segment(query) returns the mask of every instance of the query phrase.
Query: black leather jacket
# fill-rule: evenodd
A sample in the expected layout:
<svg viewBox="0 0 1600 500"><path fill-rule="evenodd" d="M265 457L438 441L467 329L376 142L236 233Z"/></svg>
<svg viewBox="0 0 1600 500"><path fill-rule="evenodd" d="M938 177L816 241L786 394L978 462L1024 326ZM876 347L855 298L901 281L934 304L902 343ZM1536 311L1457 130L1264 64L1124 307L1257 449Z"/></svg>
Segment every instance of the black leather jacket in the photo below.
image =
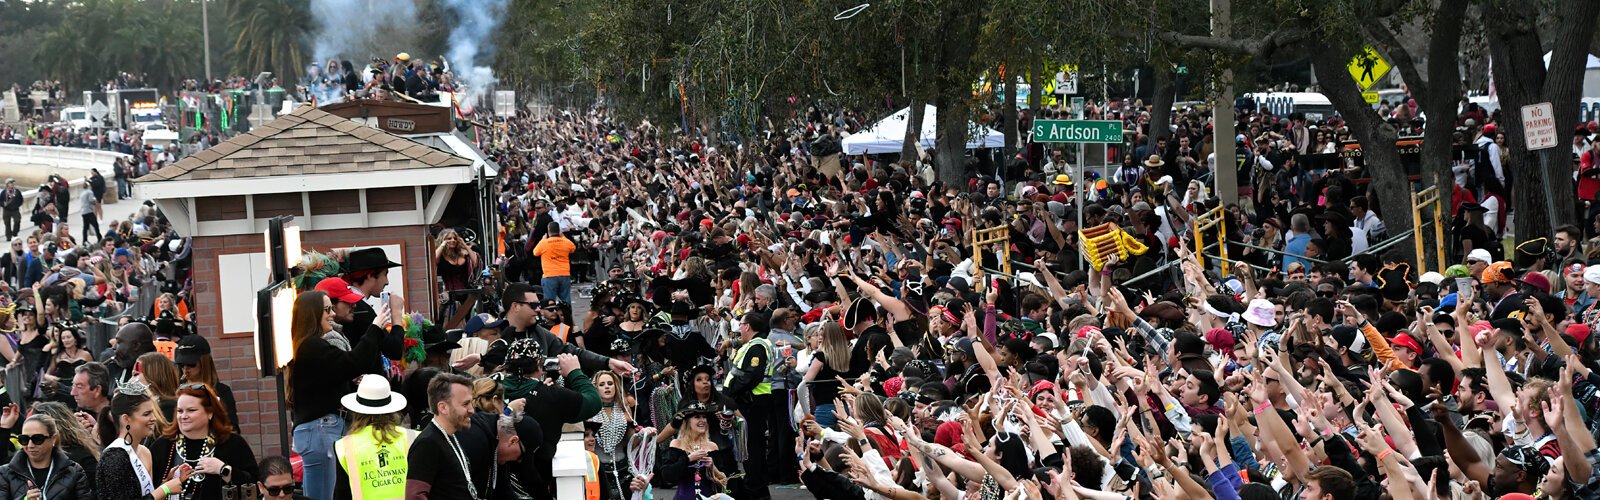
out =
<svg viewBox="0 0 1600 500"><path fill-rule="evenodd" d="M94 498L88 475L80 465L70 459L60 447L55 447L48 478L34 478L32 469L25 452L19 451L14 454L10 463L0 468L0 484L4 485L4 498L23 499L30 488L30 481L46 483L40 487L47 498L69 500L90 500Z"/></svg>

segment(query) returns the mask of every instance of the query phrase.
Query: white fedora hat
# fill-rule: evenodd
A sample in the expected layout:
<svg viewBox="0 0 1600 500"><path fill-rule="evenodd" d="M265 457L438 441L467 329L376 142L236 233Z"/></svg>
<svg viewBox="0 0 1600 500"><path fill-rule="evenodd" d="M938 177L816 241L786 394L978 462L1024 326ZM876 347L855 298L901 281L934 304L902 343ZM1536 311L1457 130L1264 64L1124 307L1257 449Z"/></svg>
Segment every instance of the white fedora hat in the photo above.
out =
<svg viewBox="0 0 1600 500"><path fill-rule="evenodd" d="M355 393L345 395L341 401L343 406L353 412L362 414L379 415L393 413L405 408L407 404L405 397L392 391L388 380L381 376L369 374L363 376Z"/></svg>

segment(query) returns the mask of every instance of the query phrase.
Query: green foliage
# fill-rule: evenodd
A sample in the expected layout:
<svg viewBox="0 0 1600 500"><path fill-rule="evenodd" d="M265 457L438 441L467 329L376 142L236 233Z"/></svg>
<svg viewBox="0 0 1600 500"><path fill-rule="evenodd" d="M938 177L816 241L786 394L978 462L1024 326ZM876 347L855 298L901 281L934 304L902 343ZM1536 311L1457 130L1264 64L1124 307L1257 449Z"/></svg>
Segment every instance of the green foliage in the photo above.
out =
<svg viewBox="0 0 1600 500"><path fill-rule="evenodd" d="M44 37L50 27L59 24L63 11L59 1L51 0L28 1L0 0L0 68L6 68L0 75L0 87L8 88L13 82L25 86L45 77L34 63L40 40Z"/></svg>
<svg viewBox="0 0 1600 500"><path fill-rule="evenodd" d="M194 48L201 45L200 5L197 0L85 0L59 4L60 20L41 39L33 60L46 76L63 81L69 88L82 89L114 77L119 72L143 73L154 86L169 87L179 80L203 72L203 55Z"/></svg>
<svg viewBox="0 0 1600 500"><path fill-rule="evenodd" d="M297 81L312 57L306 44L315 27L309 11L309 0L229 0L226 11L228 36L222 37L229 46L229 73L253 77L259 71L271 71L285 82Z"/></svg>

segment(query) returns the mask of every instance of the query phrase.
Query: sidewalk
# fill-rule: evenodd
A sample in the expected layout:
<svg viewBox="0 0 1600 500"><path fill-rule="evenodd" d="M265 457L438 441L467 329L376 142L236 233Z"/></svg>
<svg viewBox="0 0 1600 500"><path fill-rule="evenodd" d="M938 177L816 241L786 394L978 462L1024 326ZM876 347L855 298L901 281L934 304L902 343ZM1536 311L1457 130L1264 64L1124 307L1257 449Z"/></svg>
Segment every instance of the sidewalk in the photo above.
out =
<svg viewBox="0 0 1600 500"><path fill-rule="evenodd" d="M143 200L123 198L112 204L104 204L99 222L100 229L99 234L104 235L109 228L109 221L113 220L124 221L131 215L137 212L143 204ZM82 190L74 189L71 203L72 207L67 216L67 223L74 238L82 238L82 221L81 212L77 210L78 197ZM31 200L23 206L23 218L19 235L31 234L37 227L29 220L31 204ZM91 243L99 239L95 238L91 241L78 243ZM108 189L116 189L113 183Z"/></svg>

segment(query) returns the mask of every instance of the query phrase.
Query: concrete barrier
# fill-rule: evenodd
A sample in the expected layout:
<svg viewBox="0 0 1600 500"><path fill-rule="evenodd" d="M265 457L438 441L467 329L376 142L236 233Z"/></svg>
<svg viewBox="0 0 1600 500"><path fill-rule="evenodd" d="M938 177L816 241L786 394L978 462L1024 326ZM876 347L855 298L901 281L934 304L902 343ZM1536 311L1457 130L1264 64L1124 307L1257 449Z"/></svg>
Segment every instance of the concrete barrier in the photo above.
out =
<svg viewBox="0 0 1600 500"><path fill-rule="evenodd" d="M57 168L66 168L86 170L97 169L109 180L115 177L114 165L117 158L132 158L130 155L110 151L76 148L6 144L0 144L0 163L27 165L44 165Z"/></svg>
<svg viewBox="0 0 1600 500"><path fill-rule="evenodd" d="M53 168L87 170L92 169L99 170L107 183L107 202L112 201L115 188L115 161L119 158L131 158L131 155L109 151L65 147L0 144L0 164L23 165L37 165ZM87 187L83 178L69 179L72 195L72 202L75 203L79 192ZM37 188L22 189L25 200L23 210L27 212L37 194Z"/></svg>

